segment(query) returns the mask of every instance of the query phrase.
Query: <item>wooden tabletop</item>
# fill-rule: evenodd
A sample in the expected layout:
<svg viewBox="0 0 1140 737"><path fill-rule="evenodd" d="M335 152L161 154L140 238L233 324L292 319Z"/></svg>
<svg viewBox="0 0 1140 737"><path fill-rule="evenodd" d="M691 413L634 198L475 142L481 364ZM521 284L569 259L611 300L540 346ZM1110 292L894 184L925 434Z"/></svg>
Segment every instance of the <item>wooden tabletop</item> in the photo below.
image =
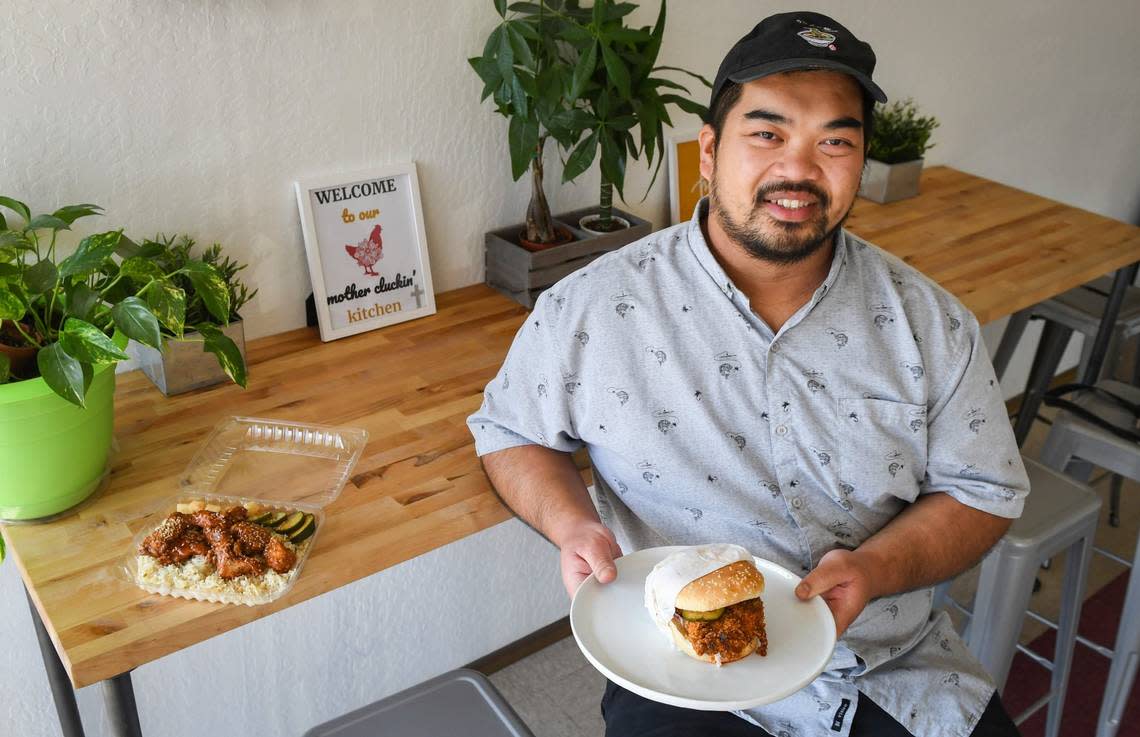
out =
<svg viewBox="0 0 1140 737"><path fill-rule="evenodd" d="M859 199L847 223L847 229L904 259L957 296L984 324L1006 316L1139 260L1140 256L1140 228L946 167L936 167L923 171L920 196L884 205Z"/></svg>
<svg viewBox="0 0 1140 737"><path fill-rule="evenodd" d="M464 419L480 405L482 389L498 369L526 310L481 284L437 295L438 315L322 344L315 329L300 329L249 343L249 389L223 385L167 399L137 371L118 377L115 430L118 445L108 486L78 513L49 524L4 527L8 548L76 686L84 686L123 672L507 520L509 513L494 497L476 458ZM158 501L177 493L177 480L211 427L231 414L366 428L371 438L347 486L331 506L311 556L291 592L274 603L254 608L194 602L144 593L119 573L143 514ZM853 231L899 255L953 291L985 323L1140 259L1140 229L946 168L926 171L920 197L882 206L860 200L848 224Z"/></svg>

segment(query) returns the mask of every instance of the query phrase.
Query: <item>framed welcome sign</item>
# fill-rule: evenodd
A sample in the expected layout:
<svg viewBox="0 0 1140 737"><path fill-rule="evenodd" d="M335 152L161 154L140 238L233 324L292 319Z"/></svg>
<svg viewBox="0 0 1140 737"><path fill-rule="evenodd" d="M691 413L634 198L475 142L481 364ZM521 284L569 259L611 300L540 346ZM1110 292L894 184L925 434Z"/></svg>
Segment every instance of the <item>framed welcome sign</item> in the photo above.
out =
<svg viewBox="0 0 1140 737"><path fill-rule="evenodd" d="M408 163L367 171L296 181L295 186L321 338L327 341L436 313L415 164Z"/></svg>

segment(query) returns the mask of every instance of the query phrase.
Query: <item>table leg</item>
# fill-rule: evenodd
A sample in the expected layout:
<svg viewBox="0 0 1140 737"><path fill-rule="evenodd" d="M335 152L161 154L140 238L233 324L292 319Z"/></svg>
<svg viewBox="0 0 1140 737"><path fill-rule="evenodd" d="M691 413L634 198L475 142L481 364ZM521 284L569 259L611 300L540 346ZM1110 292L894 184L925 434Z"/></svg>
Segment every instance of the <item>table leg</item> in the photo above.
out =
<svg viewBox="0 0 1140 737"><path fill-rule="evenodd" d="M1046 320L1037 349L1030 374L1014 428L1015 438L1019 447L1023 444L1030 430L1045 392L1049 386L1072 333L1072 329L1050 320Z"/></svg>
<svg viewBox="0 0 1140 737"><path fill-rule="evenodd" d="M86 737L83 728L75 697L75 693L68 675L62 663L34 604L28 594L28 600L36 633L45 667L55 703L62 733L66 737Z"/></svg>
<svg viewBox="0 0 1140 737"><path fill-rule="evenodd" d="M104 696L112 726L112 733L118 737L142 737L141 728L129 670L103 682Z"/></svg>
<svg viewBox="0 0 1140 737"><path fill-rule="evenodd" d="M1112 288L1109 294L1107 301L1090 354L1088 363L1080 382L1088 384L1095 384L1099 377L1115 324L1128 287L1133 283L1140 263L1134 263L1129 266L1119 269L1115 274Z"/></svg>
<svg viewBox="0 0 1140 737"><path fill-rule="evenodd" d="M1004 330L998 347L992 361L996 376L1000 382L1018 345L1032 314L1032 308L1027 308L1011 315Z"/></svg>

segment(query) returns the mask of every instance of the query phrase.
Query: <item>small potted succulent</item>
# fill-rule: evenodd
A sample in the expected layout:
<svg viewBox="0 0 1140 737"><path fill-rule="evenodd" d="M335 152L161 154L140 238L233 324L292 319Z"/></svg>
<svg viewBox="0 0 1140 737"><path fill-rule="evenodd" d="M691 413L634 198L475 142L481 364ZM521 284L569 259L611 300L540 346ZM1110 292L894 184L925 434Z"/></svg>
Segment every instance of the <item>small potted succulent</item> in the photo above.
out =
<svg viewBox="0 0 1140 737"><path fill-rule="evenodd" d="M160 316L161 330L164 341L161 351L141 343L131 343L127 351L139 361L140 368L165 395L169 396L230 380L244 387L246 382L245 343L241 308L256 295L237 276L247 266L222 255L222 246L217 243L203 250L200 256L193 255L195 241L187 235L167 237L161 234L140 244L141 252L164 273L172 274L171 283L184 294L184 307L181 312L164 311Z"/></svg>
<svg viewBox="0 0 1140 737"><path fill-rule="evenodd" d="M107 473L113 423L114 363L130 358L124 349L129 338L160 349L162 340L160 324L168 325L185 310L185 294L174 280L185 274L196 284L222 280L210 264L199 263L168 272L118 229L85 236L70 255L64 255L56 240L80 218L101 214L102 208L92 204L68 205L48 214L34 214L26 204L9 197L0 197L0 207L18 216L13 222L0 210L0 469L0 520L25 520L52 516L77 505L98 488Z"/></svg>
<svg viewBox="0 0 1140 737"><path fill-rule="evenodd" d="M929 142L933 131L939 124L934 117L919 115L915 103L909 98L888 105L876 104L873 113L873 130L859 193L863 197L879 203L886 203L915 196L918 192L924 153L935 145Z"/></svg>

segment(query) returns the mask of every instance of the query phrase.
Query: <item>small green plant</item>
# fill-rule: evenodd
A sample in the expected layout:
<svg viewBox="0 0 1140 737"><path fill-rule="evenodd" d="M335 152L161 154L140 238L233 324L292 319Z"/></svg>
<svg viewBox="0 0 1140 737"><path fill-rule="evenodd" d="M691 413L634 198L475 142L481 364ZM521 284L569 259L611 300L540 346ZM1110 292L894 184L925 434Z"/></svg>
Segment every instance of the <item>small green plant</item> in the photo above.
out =
<svg viewBox="0 0 1140 737"><path fill-rule="evenodd" d="M925 152L934 146L929 141L933 131L939 124L933 116L919 116L917 107L911 98L893 102L887 106L876 104L873 113L873 130L868 157L887 164L901 163L923 158Z"/></svg>
<svg viewBox="0 0 1140 737"><path fill-rule="evenodd" d="M187 284L199 295L206 310L223 325L229 320L231 297L225 281L215 266L199 259L170 264L156 259L164 253L159 243L140 247L117 229L84 237L73 253L63 258L57 251L57 236L80 218L102 214L102 208L94 204L68 205L48 214L33 215L27 204L9 197L0 197L0 206L18 215L21 221L11 226L0 212L0 384L41 377L58 396L81 407L97 366L130 358L124 350L126 337L160 350L164 333L181 337L187 313ZM215 353L224 370L238 383L244 385L244 366L237 351L218 341ZM219 329L206 323L205 337Z"/></svg>
<svg viewBox="0 0 1140 737"><path fill-rule="evenodd" d="M140 254L151 260L162 272L171 274L170 282L184 294L184 307L180 320L177 314L160 314L161 331L164 339L202 340L203 349L216 355L222 368L231 379L243 387L246 382L246 368L238 346L219 329L240 318L240 309L256 295L257 289L251 291L236 275L247 266L222 255L222 245L215 242L198 256L193 256L196 240L186 235L168 236L159 234L140 243ZM196 332L200 337L187 337L187 332Z"/></svg>

